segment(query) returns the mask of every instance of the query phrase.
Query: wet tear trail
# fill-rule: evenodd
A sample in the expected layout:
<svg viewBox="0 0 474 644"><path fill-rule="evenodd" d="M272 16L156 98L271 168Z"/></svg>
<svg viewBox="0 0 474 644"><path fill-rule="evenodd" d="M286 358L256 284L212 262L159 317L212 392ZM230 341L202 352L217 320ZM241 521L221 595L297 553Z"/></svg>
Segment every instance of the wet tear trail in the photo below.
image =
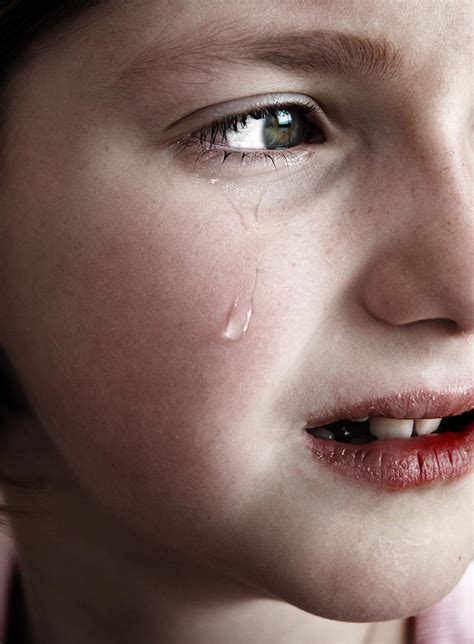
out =
<svg viewBox="0 0 474 644"><path fill-rule="evenodd" d="M248 292L236 295L233 300L230 306L225 324L225 328L222 334L222 339L233 341L238 341L247 333L253 313L254 307L254 299L258 278L259 268L257 265L254 269L253 281ZM242 226L248 234L257 234L258 216L263 197L263 192L247 194L233 194L225 193L231 208L238 216Z"/></svg>
<svg viewBox="0 0 474 644"><path fill-rule="evenodd" d="M250 201L254 203L245 203L245 200L241 196L239 199L231 198L227 193L226 196L233 211L239 216L242 226L247 230L253 229L258 223L258 213L263 196L263 194L255 195Z"/></svg>

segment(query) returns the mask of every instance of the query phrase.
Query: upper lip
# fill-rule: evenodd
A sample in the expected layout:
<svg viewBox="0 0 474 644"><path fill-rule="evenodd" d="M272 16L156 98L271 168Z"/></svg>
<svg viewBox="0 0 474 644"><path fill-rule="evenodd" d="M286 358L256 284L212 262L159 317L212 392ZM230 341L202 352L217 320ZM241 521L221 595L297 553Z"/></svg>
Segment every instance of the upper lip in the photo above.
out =
<svg viewBox="0 0 474 644"><path fill-rule="evenodd" d="M357 401L339 407L323 415L310 412L307 416L306 428L326 425L339 420L366 417L364 416L383 417L398 419L439 418L449 416L458 415L471 410L474 405L474 388L464 387L465 388L440 390L430 389L418 389L405 392L391 393L385 396Z"/></svg>

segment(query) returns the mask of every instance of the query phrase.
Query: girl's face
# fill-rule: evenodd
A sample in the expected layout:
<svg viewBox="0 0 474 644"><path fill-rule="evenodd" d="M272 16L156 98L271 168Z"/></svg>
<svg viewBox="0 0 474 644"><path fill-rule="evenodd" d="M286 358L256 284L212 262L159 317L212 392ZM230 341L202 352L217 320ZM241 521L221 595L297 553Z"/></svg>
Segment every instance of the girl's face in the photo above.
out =
<svg viewBox="0 0 474 644"><path fill-rule="evenodd" d="M432 605L456 584L472 556L472 476L430 487L395 492L343 479L317 463L306 446L305 421L334 407L395 393L467 387L472 381L472 138L469 2L342 2L238 2L181 0L170 2L105 3L34 50L11 81L2 156L0 340L17 368L43 428L89 499L82 520L100 507L133 541L173 550L320 616L348 621L379 621L408 615ZM386 40L370 49L359 37ZM377 55L371 65L360 53Z"/></svg>

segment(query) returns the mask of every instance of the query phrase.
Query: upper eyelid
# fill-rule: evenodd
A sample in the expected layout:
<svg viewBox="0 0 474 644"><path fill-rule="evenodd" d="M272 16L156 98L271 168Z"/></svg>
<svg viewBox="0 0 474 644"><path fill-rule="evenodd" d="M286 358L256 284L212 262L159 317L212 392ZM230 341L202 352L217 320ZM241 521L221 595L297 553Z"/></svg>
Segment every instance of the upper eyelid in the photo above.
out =
<svg viewBox="0 0 474 644"><path fill-rule="evenodd" d="M210 125L221 123L224 120L242 119L250 117L251 118L255 118L252 114L260 111L261 110L270 109L285 110L285 108L292 108L296 110L299 109L310 108L306 111L313 113L322 113L322 110L317 103L311 104L308 102L305 103L301 102L294 102L286 101L283 103L279 102L269 103L258 108L251 108L245 111L226 115L216 120L209 124Z"/></svg>
<svg viewBox="0 0 474 644"><path fill-rule="evenodd" d="M190 134L198 130L203 127L216 123L226 118L238 117L257 109L272 106L276 104L293 105L297 106L311 103L317 112L323 112L322 108L315 99L307 95L302 94L282 93L273 93L271 94L253 96L240 99L236 99L200 109L187 115L167 127L163 131L167 136L171 136L172 132L185 131Z"/></svg>

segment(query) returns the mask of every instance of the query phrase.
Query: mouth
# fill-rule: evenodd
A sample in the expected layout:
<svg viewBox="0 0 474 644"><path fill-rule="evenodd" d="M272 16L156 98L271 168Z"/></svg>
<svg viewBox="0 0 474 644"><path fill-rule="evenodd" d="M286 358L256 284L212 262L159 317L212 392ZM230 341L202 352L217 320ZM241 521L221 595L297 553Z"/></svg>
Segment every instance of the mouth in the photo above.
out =
<svg viewBox="0 0 474 644"><path fill-rule="evenodd" d="M474 464L474 422L473 395L471 389L459 395L421 392L405 396L401 394L354 406L345 410L350 412L363 410L366 415L349 413L345 419L334 414L315 422L313 417L306 423L305 430L307 439L306 444L316 461L327 466L336 474L384 488L400 490L417 486L430 486L461 477L472 471Z"/></svg>
<svg viewBox="0 0 474 644"><path fill-rule="evenodd" d="M411 438L424 435L442 435L448 432L462 432L470 422L474 421L474 409L459 415L440 418L402 419L380 418L368 416L361 418L339 420L320 427L309 427L305 430L314 437L355 445L362 445L378 440L384 440L400 438Z"/></svg>

